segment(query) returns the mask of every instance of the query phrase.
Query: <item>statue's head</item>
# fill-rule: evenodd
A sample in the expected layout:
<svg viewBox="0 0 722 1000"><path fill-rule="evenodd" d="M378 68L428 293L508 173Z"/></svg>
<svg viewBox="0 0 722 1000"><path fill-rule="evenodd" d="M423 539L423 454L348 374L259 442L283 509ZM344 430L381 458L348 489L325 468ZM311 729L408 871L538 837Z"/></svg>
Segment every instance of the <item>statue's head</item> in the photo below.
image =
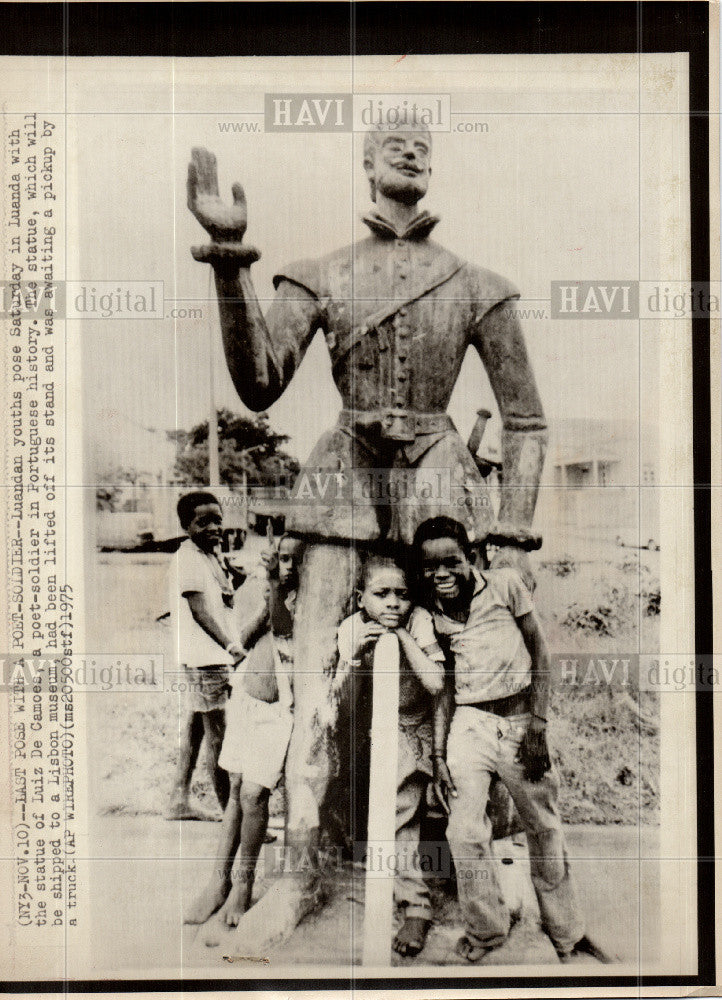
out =
<svg viewBox="0 0 722 1000"><path fill-rule="evenodd" d="M377 200L377 193L411 206L419 201L427 192L430 177L431 135L427 130L414 131L402 129L371 128L366 135L364 142L364 166L370 185L372 202Z"/></svg>

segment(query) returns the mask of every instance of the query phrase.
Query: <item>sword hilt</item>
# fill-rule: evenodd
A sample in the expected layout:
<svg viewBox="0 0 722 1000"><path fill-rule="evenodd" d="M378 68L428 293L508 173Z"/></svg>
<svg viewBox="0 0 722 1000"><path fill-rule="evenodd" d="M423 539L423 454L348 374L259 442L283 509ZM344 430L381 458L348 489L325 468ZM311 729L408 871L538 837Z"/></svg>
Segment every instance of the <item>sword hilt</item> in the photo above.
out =
<svg viewBox="0 0 722 1000"><path fill-rule="evenodd" d="M473 457L476 457L479 448L485 431L486 425L491 416L491 412L484 408L477 410L476 420L468 439L467 446Z"/></svg>

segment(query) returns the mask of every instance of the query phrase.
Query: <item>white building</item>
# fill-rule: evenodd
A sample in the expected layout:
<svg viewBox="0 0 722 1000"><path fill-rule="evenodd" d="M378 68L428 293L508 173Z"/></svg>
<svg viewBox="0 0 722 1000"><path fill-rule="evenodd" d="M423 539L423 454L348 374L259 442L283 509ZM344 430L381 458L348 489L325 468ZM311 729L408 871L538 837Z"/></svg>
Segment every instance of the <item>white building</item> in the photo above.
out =
<svg viewBox="0 0 722 1000"><path fill-rule="evenodd" d="M564 536L585 537L601 541L621 539L626 545L646 545L650 540L659 541L658 491L655 487L658 479L658 429L652 425L626 420L564 418L550 423L550 437L535 525L550 542L563 543Z"/></svg>

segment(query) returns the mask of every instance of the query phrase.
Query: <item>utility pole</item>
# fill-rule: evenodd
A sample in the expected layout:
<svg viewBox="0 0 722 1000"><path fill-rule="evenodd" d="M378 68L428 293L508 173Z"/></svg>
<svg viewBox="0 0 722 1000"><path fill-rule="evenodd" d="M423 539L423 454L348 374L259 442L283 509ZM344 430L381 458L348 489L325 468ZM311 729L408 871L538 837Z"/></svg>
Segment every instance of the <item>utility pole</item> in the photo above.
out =
<svg viewBox="0 0 722 1000"><path fill-rule="evenodd" d="M209 308L208 333L209 381L209 415L208 438L209 460L209 487L220 487L218 420L215 397L215 375L214 370L215 342L214 325L212 317L214 311ZM211 302L211 292L212 268L209 266L209 284L207 302Z"/></svg>
<svg viewBox="0 0 722 1000"><path fill-rule="evenodd" d="M245 515L245 527L248 531L249 523L249 498L248 475L247 471L244 467L242 470L242 490L243 504ZM244 457L256 450L261 450L264 446L263 444L258 444L242 450L241 455Z"/></svg>

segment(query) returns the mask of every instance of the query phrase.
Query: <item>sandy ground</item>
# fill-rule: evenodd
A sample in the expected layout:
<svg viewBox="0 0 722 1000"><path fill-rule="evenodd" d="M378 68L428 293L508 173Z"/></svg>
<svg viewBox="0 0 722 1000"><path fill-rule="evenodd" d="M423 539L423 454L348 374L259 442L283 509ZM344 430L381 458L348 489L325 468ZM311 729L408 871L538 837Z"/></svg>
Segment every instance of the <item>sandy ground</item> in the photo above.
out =
<svg viewBox="0 0 722 1000"><path fill-rule="evenodd" d="M96 819L92 839L96 856L90 867L92 879L94 954L98 976L110 969L199 968L227 967L223 956L243 955L243 943L233 931L224 936L221 949L204 949L192 927L181 930L183 909L202 884L212 864L208 854L218 828L214 823L170 823L159 819L115 816ZM657 829L648 827L574 825L567 828L569 850L589 933L610 953L627 965L653 961L659 936L659 878ZM359 962L363 937L363 872L348 865L339 873L332 902L321 912L305 920L287 942L267 955L271 971L302 965L343 966ZM561 969L549 939L541 930L524 848L503 840L497 844L497 856L514 862L500 866L506 898L523 900L522 916L504 946L484 958L482 965L543 965ZM424 952L414 960L394 960L394 965L454 967L468 973L470 965L460 965L452 950L462 930L457 900L438 890L434 895L437 916ZM257 965L241 962L233 966L238 976L254 976ZM258 893L266 888L261 878Z"/></svg>

